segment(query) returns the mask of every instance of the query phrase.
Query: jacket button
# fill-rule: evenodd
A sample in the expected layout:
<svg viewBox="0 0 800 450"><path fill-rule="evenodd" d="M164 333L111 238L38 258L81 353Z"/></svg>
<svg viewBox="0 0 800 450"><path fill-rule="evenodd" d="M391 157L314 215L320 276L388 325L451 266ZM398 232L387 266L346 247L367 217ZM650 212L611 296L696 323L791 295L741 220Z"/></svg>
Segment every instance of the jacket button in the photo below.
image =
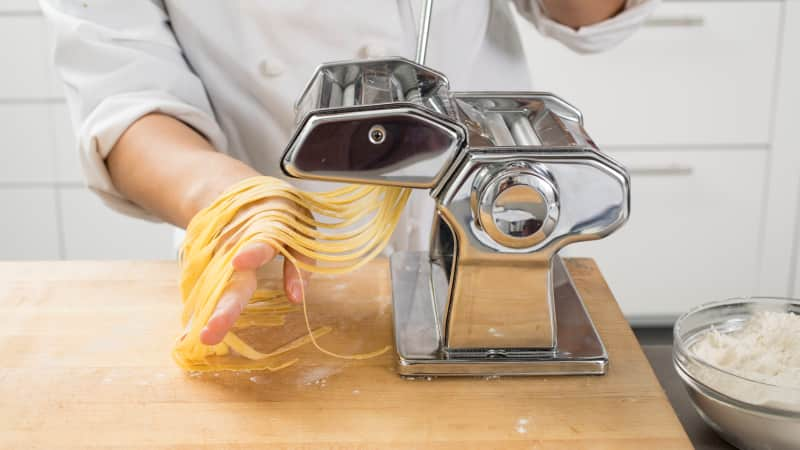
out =
<svg viewBox="0 0 800 450"><path fill-rule="evenodd" d="M260 62L258 67L259 71L263 77L269 77L267 78L275 77L281 75L285 71L285 67L281 61L274 59L265 59Z"/></svg>

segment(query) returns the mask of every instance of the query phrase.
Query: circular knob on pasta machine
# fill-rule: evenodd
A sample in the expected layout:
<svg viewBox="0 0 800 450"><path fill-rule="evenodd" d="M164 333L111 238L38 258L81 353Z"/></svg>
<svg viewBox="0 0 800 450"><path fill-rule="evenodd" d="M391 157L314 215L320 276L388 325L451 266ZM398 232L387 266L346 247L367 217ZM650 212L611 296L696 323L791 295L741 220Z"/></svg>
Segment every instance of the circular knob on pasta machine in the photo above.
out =
<svg viewBox="0 0 800 450"><path fill-rule="evenodd" d="M480 226L492 240L504 246L515 249L530 247L544 240L554 230L559 214L558 196L556 187L544 171L528 163L510 163L488 176L480 177L482 181L478 187L477 208L476 215Z"/></svg>

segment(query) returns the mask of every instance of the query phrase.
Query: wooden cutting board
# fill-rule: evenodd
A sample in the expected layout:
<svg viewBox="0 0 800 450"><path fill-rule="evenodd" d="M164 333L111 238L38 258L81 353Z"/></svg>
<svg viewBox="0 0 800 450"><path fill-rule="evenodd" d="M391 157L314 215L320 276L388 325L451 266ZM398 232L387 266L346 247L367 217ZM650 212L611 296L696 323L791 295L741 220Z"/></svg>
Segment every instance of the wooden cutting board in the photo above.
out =
<svg viewBox="0 0 800 450"><path fill-rule="evenodd" d="M298 352L300 363L277 373L224 373L193 376L178 369L171 360L170 347L179 330L179 298L176 282L178 272L174 262L66 262L0 263L0 448L236 448L401 448L679 449L692 448L612 295L592 260L569 260L568 266L609 351L611 365L607 376L441 379L404 380L393 373L394 355L387 354L371 360L355 362L332 359L308 347ZM335 331L321 339L322 344L338 352L370 351L391 342L391 302L387 261L380 259L355 274L339 277L315 276L308 295L313 324L334 326ZM264 348L278 345L303 332L302 323L294 317L282 332L255 336ZM265 283L275 283L279 268L273 265L264 275Z"/></svg>

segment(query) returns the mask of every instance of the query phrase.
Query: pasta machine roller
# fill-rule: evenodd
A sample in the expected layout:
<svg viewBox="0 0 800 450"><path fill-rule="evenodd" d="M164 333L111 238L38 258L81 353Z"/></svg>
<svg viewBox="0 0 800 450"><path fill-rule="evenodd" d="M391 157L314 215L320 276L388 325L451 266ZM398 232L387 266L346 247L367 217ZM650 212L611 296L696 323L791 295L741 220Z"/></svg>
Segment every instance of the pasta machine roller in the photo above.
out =
<svg viewBox="0 0 800 450"><path fill-rule="evenodd" d="M406 375L473 375L604 374L609 361L604 346L557 252L569 243L603 238L626 222L629 210L629 176L622 166L600 151L584 129L580 112L553 94L530 92L451 92L445 75L403 58L330 63L320 66L297 103L297 127L281 162L284 173L298 178L428 189L437 206L428 253L398 252L391 256L395 337L399 373Z"/></svg>

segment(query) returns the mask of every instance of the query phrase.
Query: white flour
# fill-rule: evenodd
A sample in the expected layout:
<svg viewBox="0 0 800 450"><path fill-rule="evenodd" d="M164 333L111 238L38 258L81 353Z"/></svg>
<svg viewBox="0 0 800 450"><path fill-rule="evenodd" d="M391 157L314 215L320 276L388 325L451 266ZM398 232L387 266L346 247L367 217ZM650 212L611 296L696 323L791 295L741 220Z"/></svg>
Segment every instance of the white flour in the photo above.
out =
<svg viewBox="0 0 800 450"><path fill-rule="evenodd" d="M757 404L791 405L792 409L800 407L800 315L778 312L760 312L752 317L740 330L724 334L713 328L702 335L691 348L692 353L709 364L745 378L783 387L788 389L755 388L752 383L736 380L732 377L721 376L716 372L705 370L699 366L694 367L692 371L699 379L711 387L731 397Z"/></svg>

